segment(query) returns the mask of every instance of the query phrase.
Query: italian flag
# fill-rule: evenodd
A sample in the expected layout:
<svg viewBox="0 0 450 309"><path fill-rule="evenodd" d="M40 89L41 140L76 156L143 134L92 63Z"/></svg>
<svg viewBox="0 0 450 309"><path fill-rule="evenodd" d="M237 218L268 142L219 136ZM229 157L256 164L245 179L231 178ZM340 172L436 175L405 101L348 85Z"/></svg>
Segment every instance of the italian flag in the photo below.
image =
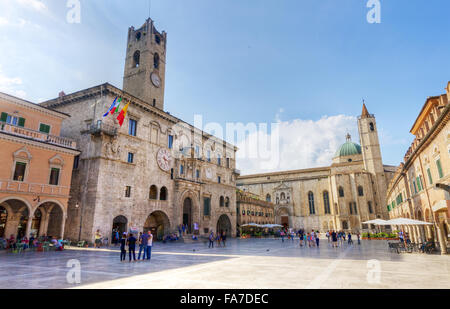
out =
<svg viewBox="0 0 450 309"><path fill-rule="evenodd" d="M117 118L117 119L119 122L120 127L121 127L124 121L125 117L126 116L128 107L130 103L130 100L121 111Z"/></svg>
<svg viewBox="0 0 450 309"><path fill-rule="evenodd" d="M115 105L111 110L111 114L113 114L117 111L118 111L120 104L122 100L122 98L119 98L119 99Z"/></svg>

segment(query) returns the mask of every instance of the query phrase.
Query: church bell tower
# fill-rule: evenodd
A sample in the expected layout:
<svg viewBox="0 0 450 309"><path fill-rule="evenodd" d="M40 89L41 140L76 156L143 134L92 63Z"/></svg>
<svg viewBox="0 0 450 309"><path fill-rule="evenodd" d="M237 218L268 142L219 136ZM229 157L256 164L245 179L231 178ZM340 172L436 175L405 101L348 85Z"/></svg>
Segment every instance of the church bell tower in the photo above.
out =
<svg viewBox="0 0 450 309"><path fill-rule="evenodd" d="M153 20L149 18L138 30L133 27L129 27L127 45L123 83L123 90L145 101L151 105L163 110L164 106L165 73L166 57L166 51L167 35L164 31L161 33L156 30Z"/></svg>
<svg viewBox="0 0 450 309"><path fill-rule="evenodd" d="M372 174L373 186L376 193L376 214L381 214L383 219L388 219L386 196L387 188L387 182L384 170L384 166L382 160L381 150L379 140L375 117L373 114L369 114L365 104L363 104L363 108L361 116L358 119L358 127L365 170Z"/></svg>

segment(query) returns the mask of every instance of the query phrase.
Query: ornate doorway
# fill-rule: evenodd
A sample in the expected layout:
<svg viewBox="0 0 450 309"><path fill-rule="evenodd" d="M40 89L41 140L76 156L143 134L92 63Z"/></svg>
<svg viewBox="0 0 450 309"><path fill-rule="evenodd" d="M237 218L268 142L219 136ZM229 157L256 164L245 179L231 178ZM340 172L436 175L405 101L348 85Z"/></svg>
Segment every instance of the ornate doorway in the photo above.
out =
<svg viewBox="0 0 450 309"><path fill-rule="evenodd" d="M183 224L187 226L187 233L192 233L192 202L191 198L187 197L184 201L183 206Z"/></svg>
<svg viewBox="0 0 450 309"><path fill-rule="evenodd" d="M224 214L220 216L217 223L217 227L216 232L219 233L225 232L227 236L231 236L231 223L229 217L226 215Z"/></svg>

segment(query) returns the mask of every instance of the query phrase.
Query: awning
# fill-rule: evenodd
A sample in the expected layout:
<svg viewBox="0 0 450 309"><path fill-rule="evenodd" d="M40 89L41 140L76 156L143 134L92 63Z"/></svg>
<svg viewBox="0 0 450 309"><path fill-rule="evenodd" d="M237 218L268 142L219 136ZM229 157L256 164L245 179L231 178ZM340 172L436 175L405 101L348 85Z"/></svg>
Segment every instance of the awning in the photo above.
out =
<svg viewBox="0 0 450 309"><path fill-rule="evenodd" d="M367 224L382 225L390 225L390 223L388 221L380 219L373 219L375 220L371 220L364 222L363 223L363 224Z"/></svg>

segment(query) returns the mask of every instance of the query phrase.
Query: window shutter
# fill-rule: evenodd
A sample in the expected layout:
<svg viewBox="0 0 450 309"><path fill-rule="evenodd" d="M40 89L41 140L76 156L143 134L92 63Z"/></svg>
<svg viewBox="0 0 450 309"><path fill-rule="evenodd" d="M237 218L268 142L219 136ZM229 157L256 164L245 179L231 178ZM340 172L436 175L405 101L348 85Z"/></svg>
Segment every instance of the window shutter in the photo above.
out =
<svg viewBox="0 0 450 309"><path fill-rule="evenodd" d="M2 112L1 115L0 121L5 122L6 122L8 114L7 116L7 113Z"/></svg>
<svg viewBox="0 0 450 309"><path fill-rule="evenodd" d="M444 176L443 173L441 163L439 158L436 162L436 163L438 170L439 174L439 178L442 178Z"/></svg>
<svg viewBox="0 0 450 309"><path fill-rule="evenodd" d="M19 118L18 122L18 126L23 127L24 127L25 123L25 119L23 118Z"/></svg>

